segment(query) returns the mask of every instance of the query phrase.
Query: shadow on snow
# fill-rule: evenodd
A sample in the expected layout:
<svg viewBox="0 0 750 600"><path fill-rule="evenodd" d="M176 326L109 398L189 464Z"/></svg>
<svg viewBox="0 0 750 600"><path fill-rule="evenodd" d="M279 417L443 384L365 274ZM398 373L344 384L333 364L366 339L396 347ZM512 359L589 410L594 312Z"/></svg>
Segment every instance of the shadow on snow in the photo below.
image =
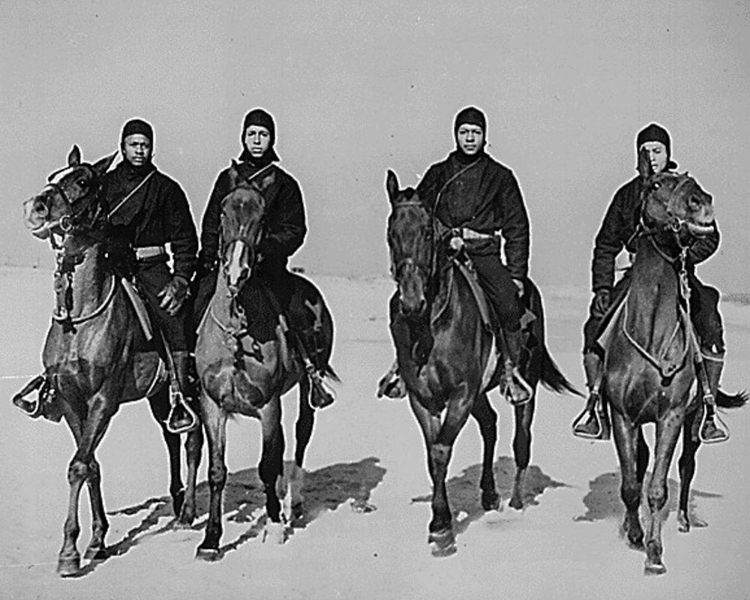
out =
<svg viewBox="0 0 750 600"><path fill-rule="evenodd" d="M352 510L359 513L368 513L377 509L369 501L370 495L383 479L386 469L378 465L379 458L369 457L358 462L334 464L311 472L305 472L305 480L301 491L304 497L302 509L290 522L291 531L304 528L326 510L335 510L343 504L348 502ZM265 496L257 468L249 468L228 475L223 497L223 519L225 523L249 524L248 529L220 548L221 557L263 533L266 521L265 512ZM132 516L145 511L149 511L147 515L121 539L107 548L108 558L93 561L81 568L78 577L87 575L112 557L121 556L151 537L175 530L175 521L169 495L148 499L141 503L110 512L109 516ZM205 480L196 487L196 524L187 530L199 530L204 528L207 521L210 493L208 484ZM167 523L158 527L161 519L170 519ZM285 463L285 472L292 463Z"/></svg>

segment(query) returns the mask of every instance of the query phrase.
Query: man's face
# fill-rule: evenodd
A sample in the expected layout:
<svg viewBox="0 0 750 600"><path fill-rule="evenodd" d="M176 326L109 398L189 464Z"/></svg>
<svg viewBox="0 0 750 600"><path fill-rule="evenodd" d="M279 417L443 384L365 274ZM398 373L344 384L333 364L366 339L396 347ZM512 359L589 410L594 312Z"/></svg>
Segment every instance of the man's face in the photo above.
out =
<svg viewBox="0 0 750 600"><path fill-rule="evenodd" d="M124 159L134 167L139 167L145 165L151 160L152 150L151 140L143 134L133 134L126 137L122 142L121 149Z"/></svg>
<svg viewBox="0 0 750 600"><path fill-rule="evenodd" d="M641 156L645 159L651 170L651 174L656 174L662 172L666 167L668 159L665 145L663 143L654 141L642 143L640 150Z"/></svg>
<svg viewBox="0 0 750 600"><path fill-rule="evenodd" d="M472 156L478 153L483 148L484 132L480 126L471 124L461 124L456 133L457 141L459 148L467 155Z"/></svg>
<svg viewBox="0 0 750 600"><path fill-rule="evenodd" d="M267 150L270 144L270 133L267 128L259 125L251 125L245 130L244 142L247 149L253 158L261 158Z"/></svg>

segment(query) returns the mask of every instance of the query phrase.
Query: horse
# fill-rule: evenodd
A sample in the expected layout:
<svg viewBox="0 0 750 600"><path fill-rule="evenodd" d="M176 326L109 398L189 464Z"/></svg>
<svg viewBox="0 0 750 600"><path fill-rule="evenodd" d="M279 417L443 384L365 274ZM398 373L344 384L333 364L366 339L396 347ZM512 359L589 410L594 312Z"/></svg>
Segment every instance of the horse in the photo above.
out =
<svg viewBox="0 0 750 600"><path fill-rule="evenodd" d="M267 205L263 193L274 180L274 171L248 181L240 176L234 162L229 172L231 189L222 201L220 240L220 270L215 291L199 326L196 350L196 364L201 386L200 408L209 446L209 469L210 509L204 539L197 549L196 556L208 561L218 560L222 555L219 545L222 534L222 496L227 477L225 461L226 423L229 416L240 414L258 419L261 424L263 442L259 473L265 492L267 521L263 539L276 543L284 543L286 534L280 501L285 441L281 418L281 397L295 385L299 386L299 410L295 430L296 435L295 460L289 483L288 500L292 506L286 508L283 517L301 515L304 455L313 430L315 410L311 404L311 363L299 354L305 351L299 344L293 351L285 315L269 291L252 279L259 257L258 246L264 234L264 222ZM323 359L325 374L333 380L338 380L329 363L333 342L333 320L321 294L313 284L300 276L293 275L296 288L291 304L300 303L314 315L320 335L317 355ZM242 297L243 287L254 289L253 304L257 310L271 309L271 316L266 312L258 319L249 318Z"/></svg>
<svg viewBox="0 0 750 600"><path fill-rule="evenodd" d="M56 306L43 351L44 375L37 378L55 409L59 410L69 426L76 444L76 450L68 466L69 502L62 547L58 557L57 572L62 576L73 576L79 572L81 559L76 543L79 535L79 498L83 483L87 485L91 504L92 536L83 558L94 560L107 558L105 536L109 528L100 485L101 469L96 457L96 451L121 404L147 397L154 417L160 425L169 454L170 474L170 494L179 525L189 525L195 517L195 478L201 451L202 435L199 430L189 434L186 443L187 465L187 488L182 484L180 436L170 432L165 423L170 407L164 364L154 348L146 346L142 325L121 279L117 274L107 246L106 209L100 201L100 179L112 163L115 153L92 164L82 162L79 148L75 145L67 157L67 166L51 175L41 192L24 203L25 225L36 238L48 239L57 253L57 269L55 273Z"/></svg>
<svg viewBox="0 0 750 600"><path fill-rule="evenodd" d="M701 355L689 315L689 289L687 281L686 255L693 240L712 231L714 220L712 197L687 173L664 172L653 176L644 187L640 223L636 233L636 252L625 297L612 314L602 340L606 347L601 390L603 400L610 408L615 444L621 468L621 497L626 509L622 529L632 547L646 551L644 574L656 575L665 573L661 532L668 492L667 478L677 441L682 431L683 448L679 463L681 485L678 509L678 521L681 532L689 531L691 523L688 513L691 481L695 471L695 455L701 443L697 434L702 411L701 396L690 392L696 378L707 388L707 381L698 365ZM652 473L647 484L648 517L645 537L639 518L639 508L650 452L642 431L645 423L655 423L655 453ZM718 406L739 408L748 400L744 393L730 396L720 391L716 399Z"/></svg>
<svg viewBox="0 0 750 600"><path fill-rule="evenodd" d="M494 332L483 317L479 297L475 292L461 260L449 257L444 250L449 232L433 216L412 188L400 190L397 175L389 169L386 179L386 188L391 207L387 225L387 239L390 250L391 272L397 286L395 302L402 323L413 321L428 322L433 344L422 360L414 360L413 354L421 351L400 346L395 322L391 322L391 332L396 343L398 369L407 390L411 408L422 430L426 447L428 467L433 485L428 541L436 557L451 554L456 550L445 481L454 443L470 415L477 421L484 443L481 481L481 505L486 511L498 509L500 503L493 472L493 460L497 435L497 415L486 394L498 385L502 363L498 356ZM532 314L531 334L525 338L524 356L519 372L530 387L530 401L514 407L515 429L513 444L516 468L514 486L509 506L521 510L524 505L524 481L530 459L531 427L535 409L536 389L539 382L556 393L578 393L557 367L545 344L544 315L540 292L532 281L526 280L524 296Z"/></svg>

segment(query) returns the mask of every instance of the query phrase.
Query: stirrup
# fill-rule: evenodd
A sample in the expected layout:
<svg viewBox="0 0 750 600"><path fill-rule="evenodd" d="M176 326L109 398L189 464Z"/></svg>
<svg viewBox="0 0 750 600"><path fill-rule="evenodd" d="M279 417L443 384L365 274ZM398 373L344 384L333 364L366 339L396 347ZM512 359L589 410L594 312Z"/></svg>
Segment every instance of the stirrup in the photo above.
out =
<svg viewBox="0 0 750 600"><path fill-rule="evenodd" d="M12 403L26 415L33 419L40 417L43 412L43 402L41 396L41 389L44 385L46 381L45 375L41 374L32 379L26 386L12 398ZM25 397L38 390L37 397L32 400L26 400Z"/></svg>
<svg viewBox="0 0 750 600"><path fill-rule="evenodd" d="M526 398L519 401L516 401L510 391L511 385L505 381L503 392L503 395L508 403L514 406L521 406L530 402L533 396L533 391L530 385L529 385L521 374L517 367L513 367L512 372L512 379L515 380L526 393Z"/></svg>
<svg viewBox="0 0 750 600"><path fill-rule="evenodd" d="M708 421L708 411L706 406L704 406L701 421L698 430L698 437L701 443L708 444L714 444L723 442L729 440L730 436L729 429L725 422L720 417L717 410L714 409L713 413L715 431L724 435L711 438L704 437L704 429Z"/></svg>
<svg viewBox="0 0 750 600"><path fill-rule="evenodd" d="M336 396L335 391L315 369L313 365L310 364L306 366L307 375L311 384L311 391L309 399L311 407L318 409L324 408L334 403Z"/></svg>
<svg viewBox="0 0 750 600"><path fill-rule="evenodd" d="M576 418L571 425L573 435L582 439L587 439L599 441L605 441L609 440L609 436L606 430L603 417L599 410L595 409L591 412L586 406ZM592 414L596 422L597 428L596 433L588 433L577 428L582 422L585 417L587 417Z"/></svg>
<svg viewBox="0 0 750 600"><path fill-rule="evenodd" d="M190 405L185 399L181 391L179 390L170 389L170 400L171 408L165 423L166 428L170 433L178 435L191 432L197 428L199 424L199 420L197 415ZM176 412L181 409L186 413L186 417L178 419Z"/></svg>

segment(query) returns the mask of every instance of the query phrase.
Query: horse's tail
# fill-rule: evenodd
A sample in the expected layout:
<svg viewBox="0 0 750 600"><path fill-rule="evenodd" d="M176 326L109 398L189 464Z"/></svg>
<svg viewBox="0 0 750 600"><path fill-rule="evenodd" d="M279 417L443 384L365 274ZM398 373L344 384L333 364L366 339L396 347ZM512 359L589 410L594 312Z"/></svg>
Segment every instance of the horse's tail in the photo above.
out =
<svg viewBox="0 0 750 600"><path fill-rule="evenodd" d="M740 408L746 405L750 399L750 395L745 391L738 392L734 394L729 394L721 390L718 390L716 398L716 405L721 408L727 408L729 409Z"/></svg>
<svg viewBox="0 0 750 600"><path fill-rule="evenodd" d="M323 370L323 376L328 377L337 383L341 383L341 380L330 364L326 364Z"/></svg>
<svg viewBox="0 0 750 600"><path fill-rule="evenodd" d="M574 394L582 397L583 395L572 383L568 381L551 356L546 346L543 347L541 376L540 381L549 390L559 394L566 393Z"/></svg>

